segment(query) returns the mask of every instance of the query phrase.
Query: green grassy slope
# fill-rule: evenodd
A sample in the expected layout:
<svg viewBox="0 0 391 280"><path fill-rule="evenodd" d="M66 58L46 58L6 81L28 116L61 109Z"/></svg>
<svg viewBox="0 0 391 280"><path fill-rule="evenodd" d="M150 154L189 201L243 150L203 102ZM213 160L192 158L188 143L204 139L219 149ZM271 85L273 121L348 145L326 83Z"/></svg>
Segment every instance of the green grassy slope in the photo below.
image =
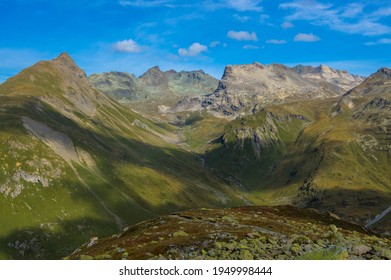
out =
<svg viewBox="0 0 391 280"><path fill-rule="evenodd" d="M391 203L391 161L387 127L375 123L367 117L357 118L357 111L348 109L335 111L335 106L340 98L289 103L267 107L255 114L239 118L226 124L220 135L203 150L206 166L221 176L235 182L249 193L247 197L252 203L265 205L292 204L314 208L335 213L346 219L362 224L388 207ZM383 121L388 118L383 108L381 117L376 117ZM192 136L198 140L206 135L195 129L192 133L201 133L200 137ZM361 111L365 104L356 109ZM384 227L383 232L390 230Z"/></svg>
<svg viewBox="0 0 391 280"><path fill-rule="evenodd" d="M158 125L135 113L92 89L82 71L65 54L52 61L41 62L23 71L0 86L0 158L2 162L0 172L0 259L19 258L29 259L56 258L66 255L92 236L102 236L112 234L125 225L130 224L165 213L185 209L201 207L217 207L240 204L239 191L201 167L199 158L194 154L181 149L174 144L176 137L163 126Z"/></svg>

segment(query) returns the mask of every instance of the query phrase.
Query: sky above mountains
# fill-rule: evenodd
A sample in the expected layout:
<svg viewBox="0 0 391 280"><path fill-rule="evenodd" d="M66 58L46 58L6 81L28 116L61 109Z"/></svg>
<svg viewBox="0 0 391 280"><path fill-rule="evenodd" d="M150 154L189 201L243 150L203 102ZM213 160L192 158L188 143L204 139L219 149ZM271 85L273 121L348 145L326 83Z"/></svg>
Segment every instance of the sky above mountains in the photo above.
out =
<svg viewBox="0 0 391 280"><path fill-rule="evenodd" d="M354 74L369 75L382 66L391 67L391 2L387 0L356 1L318 0L288 0L284 1L266 0L207 0L193 1L171 0L78 0L60 1L38 0L1 0L0 5L0 39L0 82L39 60L52 58L66 50L88 74L115 70L129 72L139 75L154 65L159 65L162 69L191 70L202 69L218 78L222 75L225 65L251 63L255 61L262 63L280 63L292 66L299 64L313 65L326 64L334 68L347 70Z"/></svg>

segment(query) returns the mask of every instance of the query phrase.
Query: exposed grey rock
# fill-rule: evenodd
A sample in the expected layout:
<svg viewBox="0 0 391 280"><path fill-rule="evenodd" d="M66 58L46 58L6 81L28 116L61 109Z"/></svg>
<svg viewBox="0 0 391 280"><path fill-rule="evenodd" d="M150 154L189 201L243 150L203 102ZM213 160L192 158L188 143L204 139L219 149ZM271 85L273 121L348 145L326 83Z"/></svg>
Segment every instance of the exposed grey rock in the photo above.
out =
<svg viewBox="0 0 391 280"><path fill-rule="evenodd" d="M352 248L352 254L360 256L367 253L368 252L372 250L372 248L366 245L360 244L362 245L357 245Z"/></svg>
<svg viewBox="0 0 391 280"><path fill-rule="evenodd" d="M305 100L317 98L325 98L335 96L342 94L341 90L334 85L326 82L320 87L318 83L304 78L298 74L292 69L283 65L275 64L267 65L263 65L259 63L244 65L233 65L227 66L217 88L213 94L206 95L201 102L202 107L219 116L223 116L234 117L244 113L250 113L255 110L254 104L258 109L264 105L287 102L293 100Z"/></svg>
<svg viewBox="0 0 391 280"><path fill-rule="evenodd" d="M349 90L358 85L364 81L365 77L357 75L353 75L344 70L336 70L329 67L325 65L321 65L317 67L298 65L292 68L295 72L304 78L309 80L313 82L321 84L323 82L327 82L336 86L345 92Z"/></svg>

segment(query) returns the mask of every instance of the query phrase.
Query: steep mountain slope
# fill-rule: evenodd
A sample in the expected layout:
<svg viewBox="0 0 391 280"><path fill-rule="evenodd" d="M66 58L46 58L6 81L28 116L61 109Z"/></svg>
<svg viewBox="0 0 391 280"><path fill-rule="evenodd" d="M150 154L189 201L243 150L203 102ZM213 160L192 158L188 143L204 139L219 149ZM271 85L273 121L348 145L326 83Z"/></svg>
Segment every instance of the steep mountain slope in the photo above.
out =
<svg viewBox="0 0 391 280"><path fill-rule="evenodd" d="M240 192L202 168L198 157L175 146L176 136L165 129L166 125L153 123L102 94L91 87L83 71L65 53L51 61L42 61L23 71L0 86L0 156L2 163L0 170L0 258L57 258L70 253L78 245L92 235L109 235L128 224L173 211L195 207L218 207L242 203Z"/></svg>
<svg viewBox="0 0 391 280"><path fill-rule="evenodd" d="M389 119L389 107L390 81L388 69L382 69L342 97L298 101L266 106L250 114L238 117L234 120L223 122L224 128L216 131L219 135L195 146L203 155L205 166L241 187L250 194L246 197L259 204L267 205L280 204L293 204L335 213L344 219L364 225L391 205L391 150ZM213 136L207 128L199 129L210 117L202 117L194 123L190 123L185 132L197 139ZM378 230L389 234L391 230L387 221L391 216L387 214L381 222L383 227L373 226Z"/></svg>
<svg viewBox="0 0 391 280"><path fill-rule="evenodd" d="M341 95L363 81L364 77L349 74L345 71L336 70L323 65L316 67L298 65L298 66L291 68L279 64L263 65L259 63L252 64L227 66L218 87L215 92L204 97L190 97L182 98L172 110L173 112L192 111L198 111L206 108L213 114L220 117L235 117L241 114L247 114L255 112L265 106L289 102L296 100L309 100L319 98L326 98Z"/></svg>
<svg viewBox="0 0 391 280"><path fill-rule="evenodd" d="M195 96L204 95L213 92L216 88L218 84L217 80L201 70L197 71L184 71L178 72L171 70L163 72L157 65L147 71L138 78L126 73L114 72L90 75L89 80L94 87L100 91L112 97L116 100L124 102L132 102L132 107L136 106L141 111L149 112L151 109L156 112L159 108L162 113L184 96Z"/></svg>
<svg viewBox="0 0 391 280"><path fill-rule="evenodd" d="M305 210L287 206L281 207L246 207L220 210L212 209L206 209L176 213L153 220L143 222L128 228L116 235L100 240L94 238L73 253L68 259L193 259L203 260L218 259L224 260L231 259L242 259L246 260L259 259L385 259L391 259L391 240L374 234L356 225L345 222L329 214L321 214L313 210Z"/></svg>
<svg viewBox="0 0 391 280"><path fill-rule="evenodd" d="M317 67L298 65L292 68L294 71L301 76L306 79L316 83L317 82L321 84L323 82L327 82L334 85L338 87L345 92L349 90L363 82L365 78L361 76L357 75L353 75L343 70L336 70L329 67L325 65L321 65Z"/></svg>
<svg viewBox="0 0 391 280"><path fill-rule="evenodd" d="M340 88L327 82L321 84L317 82L315 83L298 75L294 70L283 65L275 64L267 65L263 65L259 63L252 64L227 66L217 88L214 93L206 96L200 101L201 106L197 104L193 105L203 108L207 108L211 113L220 116L234 117L240 114L253 112L266 105L288 102L294 100L306 100L318 98L325 98L339 95ZM190 109L184 104L186 100L181 100L173 111L179 111L184 108Z"/></svg>

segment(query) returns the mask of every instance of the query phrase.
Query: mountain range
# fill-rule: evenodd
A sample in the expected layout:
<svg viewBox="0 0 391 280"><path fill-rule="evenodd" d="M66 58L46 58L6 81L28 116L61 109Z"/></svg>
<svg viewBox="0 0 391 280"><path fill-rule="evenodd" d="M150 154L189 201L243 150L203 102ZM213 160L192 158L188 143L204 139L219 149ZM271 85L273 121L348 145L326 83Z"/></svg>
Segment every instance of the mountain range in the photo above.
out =
<svg viewBox="0 0 391 280"><path fill-rule="evenodd" d="M142 111L157 110L164 113L168 108L176 103L179 97L188 96L194 96L203 95L212 92L218 86L218 81L210 75L206 74L201 70L197 71L182 71L178 72L171 70L163 72L157 65L147 71L139 77L131 74L119 72L114 72L99 74L94 74L89 77L89 81L96 89L120 102L133 102L133 108L138 103L142 103L137 107Z"/></svg>
<svg viewBox="0 0 391 280"><path fill-rule="evenodd" d="M88 76L64 53L53 60L38 62L0 85L0 156L3 163L0 172L0 259L45 259L87 256L90 252L70 254L92 237L110 236L133 224L178 211L205 208L227 208L235 206L262 207L269 213L278 205L294 205L301 216L315 208L318 214L299 223L311 223L327 214L333 216L319 230L327 234L331 223L341 220L341 228L352 231L348 235L355 235L352 227L362 234L359 239L344 238L350 245L348 253L356 257L389 258L389 252L374 248L390 243L391 217L386 213L378 220L371 222L391 205L391 96L391 69L383 68L366 78L324 66L314 67L300 65L292 68L279 64L263 65L259 63L227 66L220 82L202 71L162 71L155 66L139 77L128 73L112 72ZM173 223L170 234L191 245L191 229L185 228L179 237L177 225ZM229 224L234 219L243 223L249 216L236 216L234 209L222 215ZM304 244L299 251L285 255L289 257L306 255ZM147 221L143 231L152 230L157 224ZM331 242L325 242L315 250L331 249ZM369 250L355 254L354 248L363 245ZM166 258L178 258L177 254L159 253ZM363 241L374 236L380 239L369 242ZM306 236L297 226L297 235ZM200 215L198 211L181 215ZM213 219L201 215L198 220ZM269 251L268 258L278 257ZM257 258L259 252L248 252ZM253 232L245 238L249 243Z"/></svg>

